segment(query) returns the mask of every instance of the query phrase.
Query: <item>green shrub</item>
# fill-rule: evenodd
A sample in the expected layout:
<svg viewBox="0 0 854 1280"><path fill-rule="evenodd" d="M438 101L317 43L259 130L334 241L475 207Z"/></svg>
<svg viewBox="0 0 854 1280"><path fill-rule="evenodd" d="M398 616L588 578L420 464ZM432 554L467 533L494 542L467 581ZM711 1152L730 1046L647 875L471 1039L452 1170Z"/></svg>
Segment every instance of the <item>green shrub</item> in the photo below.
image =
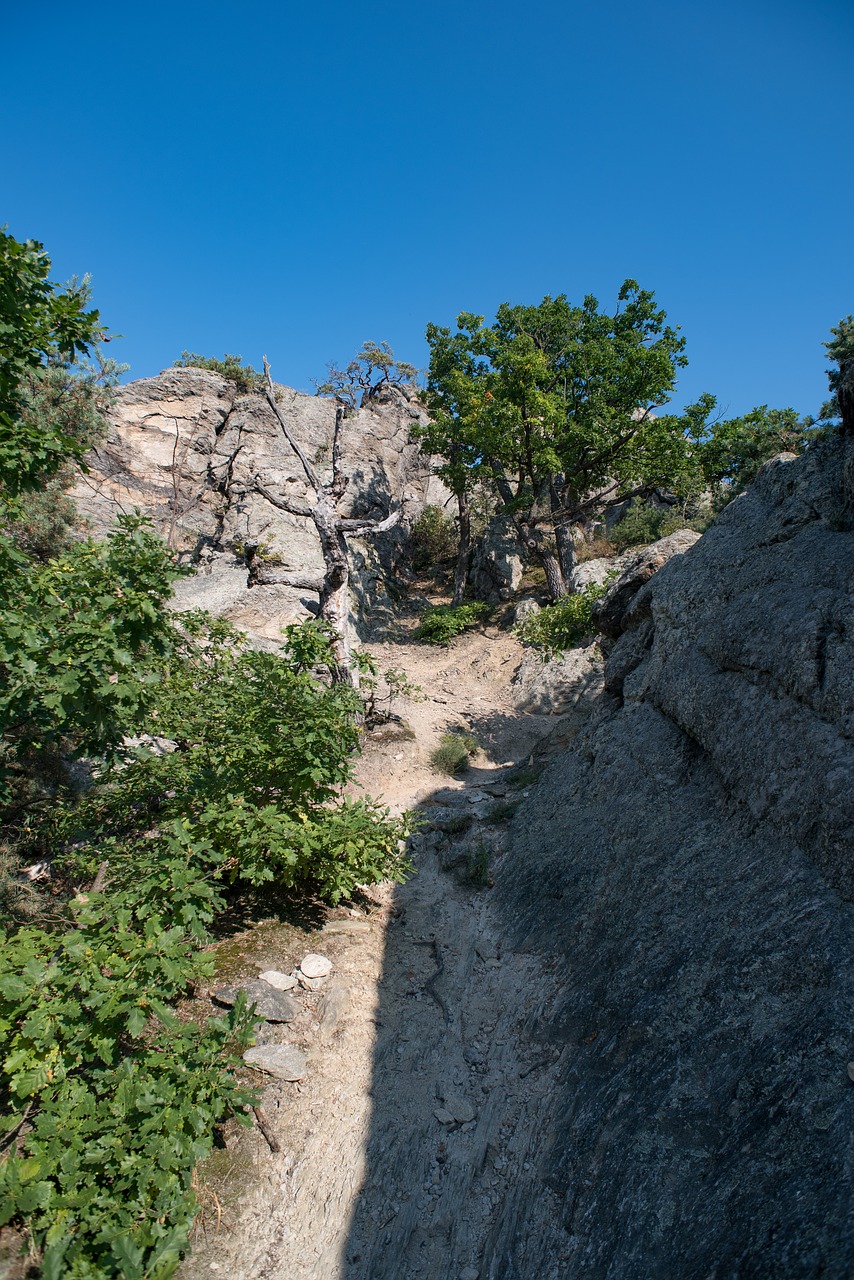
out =
<svg viewBox="0 0 854 1280"><path fill-rule="evenodd" d="M175 362L175 367L194 367L214 372L234 383L238 391L243 393L256 392L263 393L265 386L264 375L248 364L244 365L241 355L226 354L220 359L201 355L184 351L180 359Z"/></svg>
<svg viewBox="0 0 854 1280"><path fill-rule="evenodd" d="M437 746L430 755L430 763L435 771L453 775L466 765L479 748L479 743L472 735L456 732L449 732L442 735Z"/></svg>
<svg viewBox="0 0 854 1280"><path fill-rule="evenodd" d="M474 628L491 615L492 610L485 602L476 601L458 606L433 606L427 610L414 634L416 639L428 643L447 646L452 639L466 630Z"/></svg>
<svg viewBox="0 0 854 1280"><path fill-rule="evenodd" d="M409 542L413 566L416 570L424 570L452 560L457 553L458 539L456 523L440 506L428 505L421 513L412 525Z"/></svg>
<svg viewBox="0 0 854 1280"><path fill-rule="evenodd" d="M353 761L359 745L360 698L349 685L324 683L312 673L318 662L331 661L328 636L316 621L290 628L284 653L272 654L244 648L242 639L228 624L198 615L184 615L185 632L171 661L169 675L155 695L149 721L158 733L177 742L177 750L159 757L140 751L113 777L110 787L97 789L57 821L56 837L74 846L75 869L90 873L108 855L114 877L128 864L134 876L134 853L143 834L178 818L195 837L208 843L217 858L217 875L256 886L272 881L285 890L303 883L334 903L353 892L356 884L403 878L409 867L398 847L410 830L407 818L392 819L386 810L367 798L343 798L342 789L352 778Z"/></svg>
<svg viewBox="0 0 854 1280"><path fill-rule="evenodd" d="M241 1119L254 1094L237 1084L232 1072L252 1034L252 1019L243 1003L203 1026L177 1016L173 1007L190 982L212 977L212 962L197 951L221 899L211 885L212 851L175 826L139 859L135 885L121 892L79 894L72 904L70 925L61 933L26 927L8 938L0 956L0 1100L0 1144L7 1150L0 1166L0 1224L23 1223L45 1278L170 1277L180 1259L196 1207L190 1185L195 1163L210 1151L214 1123L231 1113Z"/></svg>
<svg viewBox="0 0 854 1280"><path fill-rule="evenodd" d="M514 632L523 644L539 649L550 655L569 649L580 642L592 632L591 611L593 603L605 593L606 587L595 584L591 584L574 594L566 596L527 617L514 628Z"/></svg>
<svg viewBox="0 0 854 1280"><path fill-rule="evenodd" d="M610 539L620 553L631 546L648 544L657 540L661 535L662 522L669 513L663 508L645 503L634 503L611 531Z"/></svg>

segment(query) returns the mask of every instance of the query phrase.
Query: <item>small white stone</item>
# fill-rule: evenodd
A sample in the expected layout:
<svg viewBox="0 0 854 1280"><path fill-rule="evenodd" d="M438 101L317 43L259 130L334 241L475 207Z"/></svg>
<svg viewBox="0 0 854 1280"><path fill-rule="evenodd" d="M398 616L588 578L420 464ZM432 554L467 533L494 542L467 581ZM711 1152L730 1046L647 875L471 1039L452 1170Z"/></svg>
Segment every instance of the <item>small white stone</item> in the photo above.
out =
<svg viewBox="0 0 854 1280"><path fill-rule="evenodd" d="M451 1125L455 1123L455 1118L450 1112L441 1108L437 1108L433 1113L438 1122L443 1125Z"/></svg>
<svg viewBox="0 0 854 1280"><path fill-rule="evenodd" d="M259 975L260 980L264 981L277 990L290 990L297 986L297 981L294 977L275 970L269 970Z"/></svg>
<svg viewBox="0 0 854 1280"><path fill-rule="evenodd" d="M333 963L326 957L316 953L310 953L304 957L299 966L302 974L306 977L314 979L326 977L332 971Z"/></svg>

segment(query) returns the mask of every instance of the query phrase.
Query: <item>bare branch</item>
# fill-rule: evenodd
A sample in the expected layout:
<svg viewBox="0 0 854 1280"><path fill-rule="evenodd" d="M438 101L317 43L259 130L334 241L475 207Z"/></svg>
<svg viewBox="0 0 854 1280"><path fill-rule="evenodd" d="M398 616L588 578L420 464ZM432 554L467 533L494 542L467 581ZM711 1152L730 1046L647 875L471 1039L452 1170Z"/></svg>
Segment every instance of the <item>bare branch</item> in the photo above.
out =
<svg viewBox="0 0 854 1280"><path fill-rule="evenodd" d="M264 359L264 371L267 383L265 390L265 396L278 421L283 434L300 461L310 484L317 493L321 492L323 487L318 476L303 450L292 435L276 401L268 359L265 354Z"/></svg>
<svg viewBox="0 0 854 1280"><path fill-rule="evenodd" d="M346 407L339 403L336 409L332 451L333 485L334 487L342 473L342 429L346 414Z"/></svg>
<svg viewBox="0 0 854 1280"><path fill-rule="evenodd" d="M301 573L295 573L272 566L266 568L262 566L251 566L249 586L257 586L280 585L313 591L319 594L323 587L324 579L322 575L313 575Z"/></svg>
<svg viewBox="0 0 854 1280"><path fill-rule="evenodd" d="M256 479L253 483L254 490L277 508L295 516L310 517L311 513L310 505L300 500L281 497L275 495L264 485Z"/></svg>
<svg viewBox="0 0 854 1280"><path fill-rule="evenodd" d="M382 520L367 521L356 519L340 519L338 523L342 532L355 536L375 535L389 530L399 523L403 513L402 508L398 507Z"/></svg>

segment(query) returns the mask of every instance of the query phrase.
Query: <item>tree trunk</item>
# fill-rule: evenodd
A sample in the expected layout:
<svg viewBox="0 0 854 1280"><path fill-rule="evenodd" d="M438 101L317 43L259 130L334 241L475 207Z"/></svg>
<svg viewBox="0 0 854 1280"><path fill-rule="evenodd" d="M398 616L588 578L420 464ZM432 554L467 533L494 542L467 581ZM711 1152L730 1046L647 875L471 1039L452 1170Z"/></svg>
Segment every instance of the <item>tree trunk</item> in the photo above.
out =
<svg viewBox="0 0 854 1280"><path fill-rule="evenodd" d="M319 616L329 623L333 632L331 645L334 658L332 676L335 683L349 683L356 689L359 683L358 672L353 665L349 634L349 561L346 542L340 526L340 521L334 509L322 498L310 511L319 536L326 569L319 599Z"/></svg>
<svg viewBox="0 0 854 1280"><path fill-rule="evenodd" d="M560 562L555 554L544 548L537 548L537 554L545 571L547 588L550 596L553 601L560 599L569 593L563 575Z"/></svg>
<svg viewBox="0 0 854 1280"><path fill-rule="evenodd" d="M572 530L570 526L563 524L555 527L555 539L563 580L565 585L564 594L573 594L575 590L573 583L573 576L577 561L577 553L575 541L572 535Z"/></svg>
<svg viewBox="0 0 854 1280"><path fill-rule="evenodd" d="M471 557L471 517L468 496L464 491L457 495L458 503L459 543L455 574L453 605L457 606L463 603L469 572Z"/></svg>

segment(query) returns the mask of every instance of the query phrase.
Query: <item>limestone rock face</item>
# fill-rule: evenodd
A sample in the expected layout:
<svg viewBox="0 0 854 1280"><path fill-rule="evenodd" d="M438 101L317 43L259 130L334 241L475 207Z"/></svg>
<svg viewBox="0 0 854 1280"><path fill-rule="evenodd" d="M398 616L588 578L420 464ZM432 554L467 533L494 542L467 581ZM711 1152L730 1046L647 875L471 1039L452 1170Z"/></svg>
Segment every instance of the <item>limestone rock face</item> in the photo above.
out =
<svg viewBox="0 0 854 1280"><path fill-rule="evenodd" d="M555 760L513 823L514 843L494 889L510 941L541 954L560 976L559 989L531 1031L546 1051L561 1055L558 1089L532 1104L531 1130L548 1135L531 1157L544 1195L512 1191L490 1245L489 1273L515 1279L548 1273L556 1258L566 1276L789 1276L840 1280L854 1273L854 1228L849 1177L852 1088L846 1065L854 1057L850 1013L854 957L854 439L835 438L792 460L774 460L692 548L673 558L633 594L605 672L613 703L567 753Z"/></svg>
<svg viewBox="0 0 854 1280"><path fill-rule="evenodd" d="M247 540L262 543L265 556L295 571L321 572L323 564L311 519L286 514L253 490L257 478L273 493L301 500L309 491L302 471L264 399L256 394L238 394L234 384L209 371L181 367L123 386L117 391L108 438L88 459L90 474L81 478L73 496L97 535L105 532L119 510L142 509L169 544L198 563L197 577L178 584L178 606L207 608L264 638L276 639L282 623L308 616L314 598L284 586L248 590L242 548ZM394 388L381 400L347 418L344 430L344 461L350 478L345 515L385 516L391 503L408 497L407 514L411 519L427 502L443 503L448 496L410 437L410 426L424 417L424 409ZM386 586L400 558L405 532L398 528L381 537L376 546L353 540L354 604L357 619L366 619L370 610L390 612ZM324 474L329 466L335 409L333 401L278 387L281 406L312 463Z"/></svg>

